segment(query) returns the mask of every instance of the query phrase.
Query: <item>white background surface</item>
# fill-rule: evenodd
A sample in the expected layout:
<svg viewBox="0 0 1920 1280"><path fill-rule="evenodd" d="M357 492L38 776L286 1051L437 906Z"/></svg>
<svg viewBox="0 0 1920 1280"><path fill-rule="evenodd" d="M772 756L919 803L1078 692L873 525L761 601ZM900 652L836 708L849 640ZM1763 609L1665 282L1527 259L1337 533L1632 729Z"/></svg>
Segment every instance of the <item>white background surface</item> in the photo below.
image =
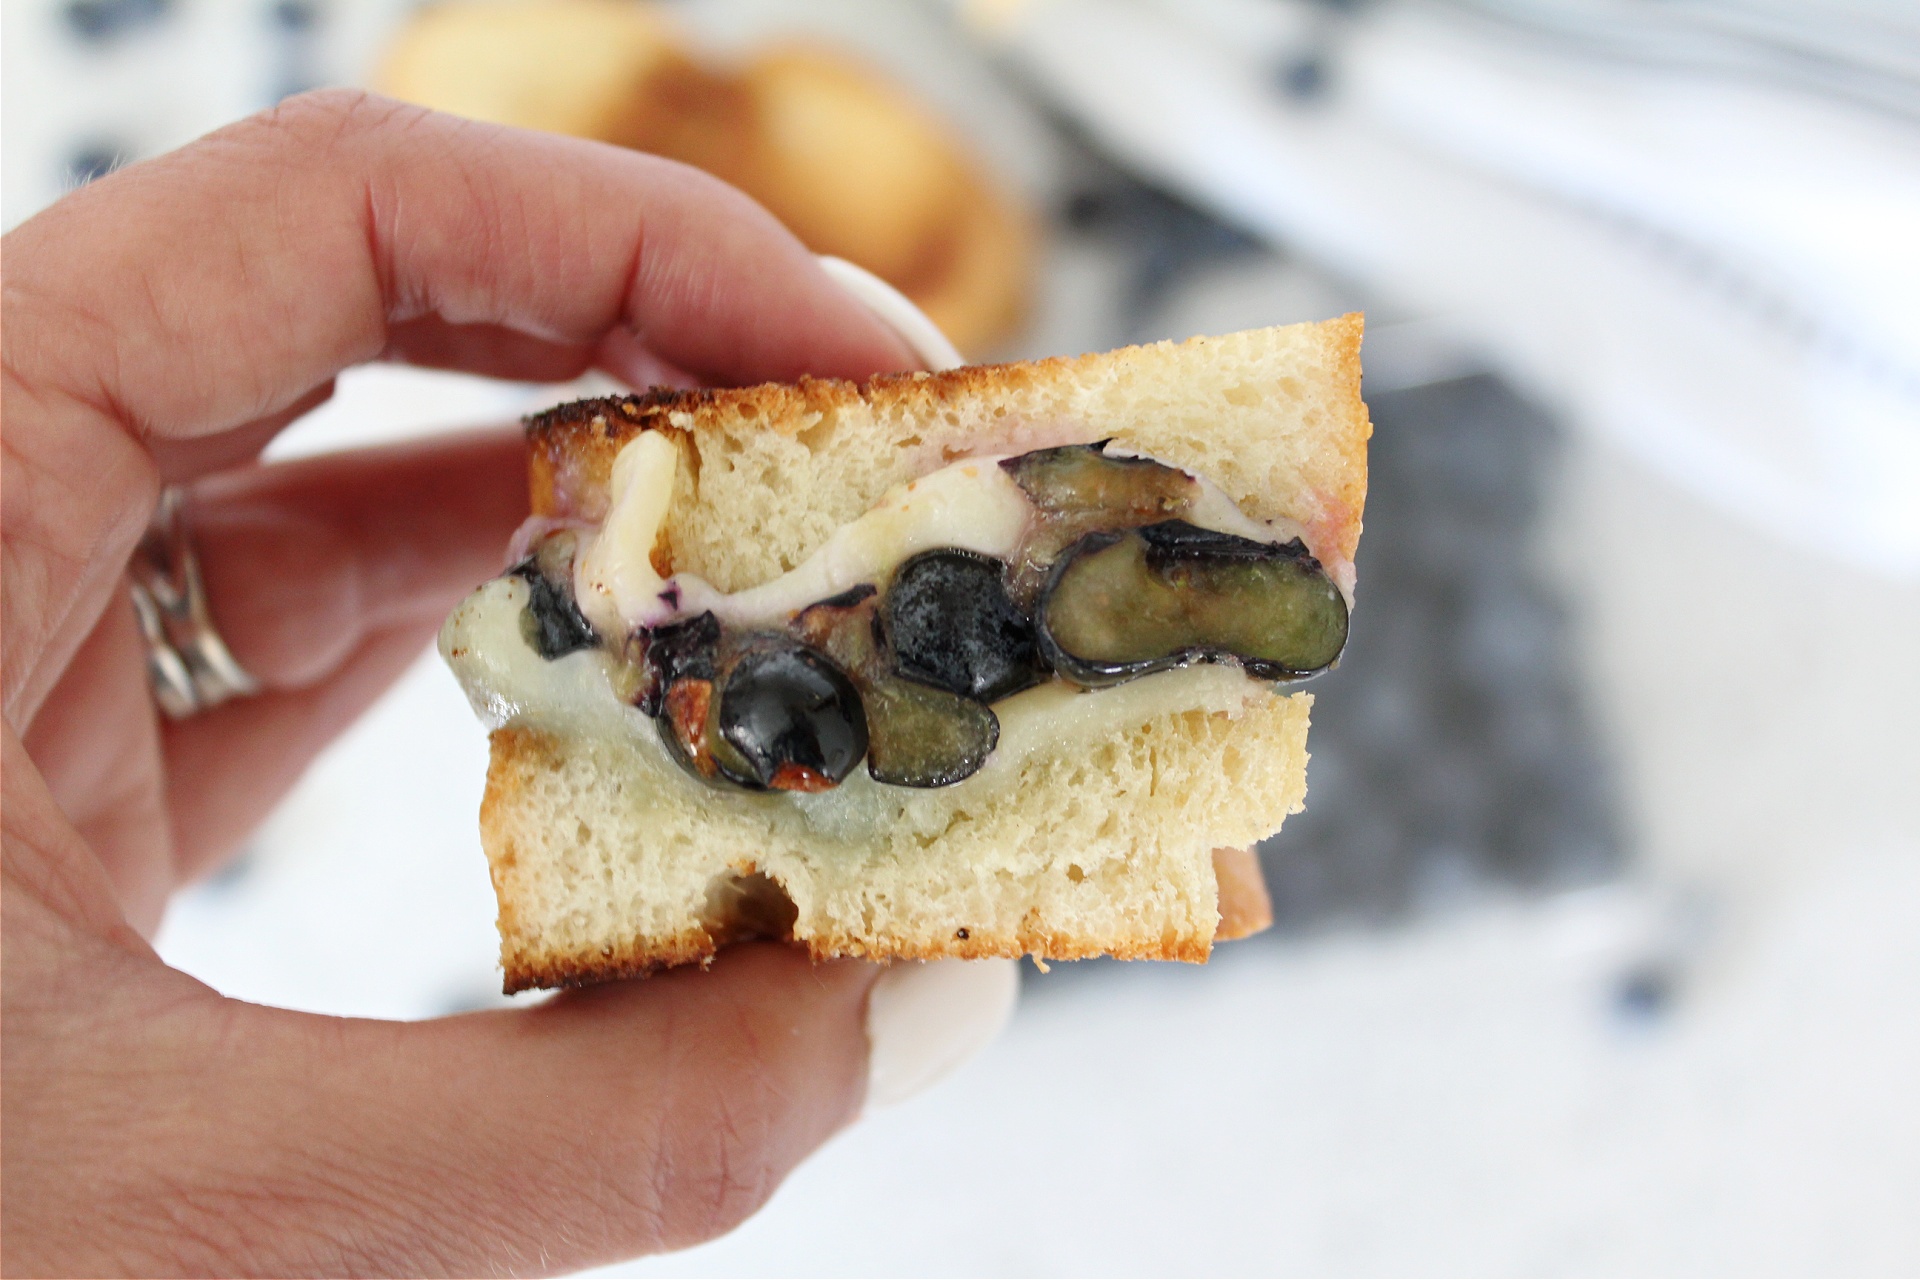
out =
<svg viewBox="0 0 1920 1280"><path fill-rule="evenodd" d="M1920 1036L1874 1030L1886 1007L1920 999L1920 946L1910 925L1920 880L1912 858L1838 866L1781 918L1727 989L1671 1026L1637 1032L1602 1020L1613 902L1601 896L1526 910L1497 908L1391 937L1354 937L1225 955L1204 973L1147 972L1030 1001L1008 1037L940 1093L869 1119L802 1169L763 1215L729 1238L686 1255L610 1270L608 1274L1445 1274L1901 1272L1913 1266L1912 1188L1920 1184L1920 1133L1905 1100L1920 1072Z"/></svg>

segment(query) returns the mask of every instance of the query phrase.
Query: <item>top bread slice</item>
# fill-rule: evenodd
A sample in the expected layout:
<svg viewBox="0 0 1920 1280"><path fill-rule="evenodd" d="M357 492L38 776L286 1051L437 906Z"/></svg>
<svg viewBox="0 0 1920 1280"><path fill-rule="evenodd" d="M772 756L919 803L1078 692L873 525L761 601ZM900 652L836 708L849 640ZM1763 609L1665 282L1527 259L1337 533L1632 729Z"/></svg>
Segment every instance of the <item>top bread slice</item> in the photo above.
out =
<svg viewBox="0 0 1920 1280"><path fill-rule="evenodd" d="M855 773L831 809L704 786L638 745L511 724L495 732L481 830L497 894L507 990L597 981L704 958L741 933L790 935L820 956L891 958L1012 956L1206 959L1222 918L1214 851L1242 849L1275 832L1304 799L1309 696L1212 667L1188 706L1151 705L1118 689L1082 695L1099 713L1086 739L1055 742L949 788L885 787ZM528 430L534 514L595 521L605 515L613 456L641 431L672 433L683 460L655 568L695 573L729 592L763 583L800 563L836 529L865 513L890 488L960 459L1107 439L1210 479L1256 520L1295 520L1323 560L1350 565L1360 533L1370 424L1359 393L1360 316L1029 363L878 377L864 384L830 380L579 402L536 417Z"/></svg>

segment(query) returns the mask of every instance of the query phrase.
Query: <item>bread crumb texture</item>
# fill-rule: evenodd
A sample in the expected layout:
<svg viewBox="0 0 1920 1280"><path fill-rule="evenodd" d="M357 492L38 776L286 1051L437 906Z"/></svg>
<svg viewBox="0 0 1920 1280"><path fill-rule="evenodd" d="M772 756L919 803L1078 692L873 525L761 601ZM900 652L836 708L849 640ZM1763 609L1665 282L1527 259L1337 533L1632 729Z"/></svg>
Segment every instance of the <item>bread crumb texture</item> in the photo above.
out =
<svg viewBox="0 0 1920 1280"><path fill-rule="evenodd" d="M1304 800L1309 695L1262 692L1239 710L1163 714L1121 732L935 790L882 787L859 774L826 798L747 795L664 775L657 753L510 726L495 733L481 829L497 893L507 991L601 980L704 959L732 936L786 932L821 956L908 958L1010 956L1206 959L1221 919L1213 853L1269 837ZM1207 476L1254 517L1298 519L1318 546L1351 557L1359 537L1370 426L1359 393L1360 317L1022 364L878 378L864 385L823 379L726 391L670 392L562 406L529 424L531 484L537 514L601 517L613 454L642 429L669 431L684 451L666 538L671 569L698 573L726 591L757 585L795 566L836 529L863 514L890 488L961 458L1105 439Z"/></svg>
<svg viewBox="0 0 1920 1280"><path fill-rule="evenodd" d="M917 791L855 780L859 801L890 810L854 833L810 822L792 799L710 790L693 804L651 772L650 758L605 742L510 728L495 732L483 827L500 910L502 957L509 990L598 980L706 958L743 929L742 885L753 878L777 887L792 907L784 932L822 957L908 958L1009 956L1207 959L1220 917L1213 850L1258 841L1302 805L1310 695L1264 696L1239 714L1190 712L1161 717L1082 751L1031 759L1013 776L992 778L987 786ZM781 908L752 903L777 920Z"/></svg>

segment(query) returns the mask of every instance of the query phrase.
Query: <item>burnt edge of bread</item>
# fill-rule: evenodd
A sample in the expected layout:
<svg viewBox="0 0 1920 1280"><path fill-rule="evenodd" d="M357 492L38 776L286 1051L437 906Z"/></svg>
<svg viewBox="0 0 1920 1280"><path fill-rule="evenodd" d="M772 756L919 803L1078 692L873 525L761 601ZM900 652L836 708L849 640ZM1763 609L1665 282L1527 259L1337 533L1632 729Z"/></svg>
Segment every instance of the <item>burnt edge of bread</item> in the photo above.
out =
<svg viewBox="0 0 1920 1280"><path fill-rule="evenodd" d="M718 945L704 930L694 929L670 939L648 941L632 940L620 947L604 947L596 953L572 954L551 951L532 955L502 956L504 994L511 995L531 989L564 989L648 976L657 971L693 963L708 964L719 949Z"/></svg>
<svg viewBox="0 0 1920 1280"><path fill-rule="evenodd" d="M632 395L579 399L525 418L529 444L542 449L574 451L600 443L622 444L643 430L677 430L671 416L728 407L759 417L768 429L778 432L799 430L791 412L833 408L857 399L869 402L910 396L936 402L1033 381L1043 371L1050 376L1081 360L1104 358L1097 357L1055 357L1039 361L965 366L945 371L878 374L862 382L802 375L791 383L769 382L744 387L681 389L657 386Z"/></svg>
<svg viewBox="0 0 1920 1280"><path fill-rule="evenodd" d="M718 942L704 930L691 930L672 938L648 942L638 939L587 954L549 953L503 957L504 995L532 989L561 989L650 976L654 973L694 963L709 964L723 947L754 940L790 941L749 936ZM802 943L815 963L839 959L859 959L873 962L1040 957L1052 962L1108 957L1125 960L1155 960L1204 963L1210 958L1211 941L1164 941L1159 944L1115 944L1058 935L1021 933L1013 946L956 940L942 945L880 948L850 937L809 939Z"/></svg>
<svg viewBox="0 0 1920 1280"><path fill-rule="evenodd" d="M688 419L721 407L756 421L772 432L797 433L810 416L858 401L872 402L914 398L935 404L1029 381L1035 370L1070 363L1062 358L1034 363L963 367L938 373L882 374L863 382L802 376L793 383L766 383L740 388L714 389L651 388L635 395L579 399L525 419L534 515L559 515L554 476L570 469L594 492L605 490L614 456L622 445L648 430L684 436Z"/></svg>
<svg viewBox="0 0 1920 1280"><path fill-rule="evenodd" d="M583 399L555 407L524 419L530 444L543 449L577 449L592 442L623 443L645 429L673 430L672 414L692 414L718 406L746 410L774 431L799 429L781 411L831 408L855 400L923 399L931 403L1059 378L1077 367L1105 363L1142 348L1131 347L1105 352L985 365L972 365L931 373L922 371L878 374L862 382L802 375L791 383L769 382L742 387L681 389L657 386L632 395ZM1321 323L1320 327L1335 331L1336 362L1342 377L1351 380L1357 397L1363 318L1357 311ZM1200 336L1183 343L1152 344L1163 347L1218 341ZM587 439L572 438L584 431Z"/></svg>

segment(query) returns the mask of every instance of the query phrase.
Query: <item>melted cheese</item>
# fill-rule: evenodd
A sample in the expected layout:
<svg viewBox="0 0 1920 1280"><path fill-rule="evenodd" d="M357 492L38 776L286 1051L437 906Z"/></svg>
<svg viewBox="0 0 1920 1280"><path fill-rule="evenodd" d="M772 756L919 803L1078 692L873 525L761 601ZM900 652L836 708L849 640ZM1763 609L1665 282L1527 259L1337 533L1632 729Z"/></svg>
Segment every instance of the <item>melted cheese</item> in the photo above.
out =
<svg viewBox="0 0 1920 1280"><path fill-rule="evenodd" d="M902 806L934 795L964 805L1017 782L1021 764L1032 757L1043 759L1128 732L1160 716L1185 711L1234 713L1277 690L1229 665L1202 665L1157 673L1111 688L1086 692L1056 681L1007 698L993 707L1001 722L1000 742L984 769L951 787L925 792L877 783L861 768L838 787L822 793L729 793L729 801L771 806L789 812L809 829L834 839L857 840L873 837L899 818ZM669 758L654 722L615 694L611 660L601 649L582 650L553 661L543 660L527 641L520 623L530 595L525 580L508 576L485 584L455 610L440 632L439 649L487 727L524 726L571 738L588 738L616 747L633 760L666 804L677 795L712 795L711 785L692 778Z"/></svg>
<svg viewBox="0 0 1920 1280"><path fill-rule="evenodd" d="M722 622L742 626L774 625L811 604L865 583L884 583L899 564L921 552L950 546L1004 559L1018 546L1033 513L1024 493L993 456L960 462L888 491L871 511L838 530L800 565L775 580L738 593L723 594L693 575L675 575L681 587L681 612L691 615L710 609Z"/></svg>
<svg viewBox="0 0 1920 1280"><path fill-rule="evenodd" d="M624 637L631 629L663 621L673 610L661 599L665 581L655 570L650 559L671 504L679 450L665 434L648 431L634 438L617 453L610 478L610 509L602 528L589 539L575 563L575 596L581 612L604 637Z"/></svg>
<svg viewBox="0 0 1920 1280"><path fill-rule="evenodd" d="M662 433L644 432L624 446L614 460L610 485L610 510L603 528L587 536L575 569L575 592L582 612L603 636L616 637L678 617L710 611L724 623L742 627L777 625L802 608L864 583L883 584L894 568L919 552L950 546L1005 559L1020 545L1035 511L997 455L966 459L889 490L869 512L838 530L804 562L777 579L740 592L724 594L696 575L682 573L663 580L650 559L668 515L678 463L678 448ZM1284 518L1265 525L1246 515L1216 484L1197 476L1199 493L1185 518L1196 525L1266 543L1306 537L1302 525ZM1350 575L1330 565L1351 605Z"/></svg>
<svg viewBox="0 0 1920 1280"><path fill-rule="evenodd" d="M1018 549L1035 514L1024 493L995 457L970 458L888 491L870 512L838 530L797 568L763 585L728 595L690 573L663 579L651 560L670 506L679 462L678 446L665 434L647 432L622 447L611 470L609 515L599 530L584 534L573 576L580 610L604 637L710 610L733 627L778 626L800 609L863 583L884 583L899 564L922 551L951 546L1005 559ZM710 790L671 761L653 721L618 696L615 660L599 646L545 661L531 645L522 625L530 594L526 581L513 575L486 583L455 610L440 632L439 648L481 719L492 729L514 724L614 745L631 756L667 804L687 789ZM1165 714L1186 711L1235 713L1259 698L1275 696L1274 687L1224 663L1165 671L1092 692L1056 680L1005 699L993 707L1002 725L998 746L981 772L939 792L958 803L1013 782L1023 762L1122 734ZM808 827L837 838L866 838L887 827L919 791L880 784L859 770L839 787L820 793L737 794L737 802L781 806ZM1245 515L1218 487L1203 479L1189 520L1197 525L1262 541L1281 542L1304 534L1291 520L1262 524Z"/></svg>
<svg viewBox="0 0 1920 1280"><path fill-rule="evenodd" d="M467 695L476 714L490 730L514 724L547 729L556 733L618 736L628 731L630 719L643 726L651 723L636 709L624 706L613 692L611 656L597 646L548 661L529 644L521 623L530 598L529 584L517 575L490 580L465 599L442 624L437 648Z"/></svg>

